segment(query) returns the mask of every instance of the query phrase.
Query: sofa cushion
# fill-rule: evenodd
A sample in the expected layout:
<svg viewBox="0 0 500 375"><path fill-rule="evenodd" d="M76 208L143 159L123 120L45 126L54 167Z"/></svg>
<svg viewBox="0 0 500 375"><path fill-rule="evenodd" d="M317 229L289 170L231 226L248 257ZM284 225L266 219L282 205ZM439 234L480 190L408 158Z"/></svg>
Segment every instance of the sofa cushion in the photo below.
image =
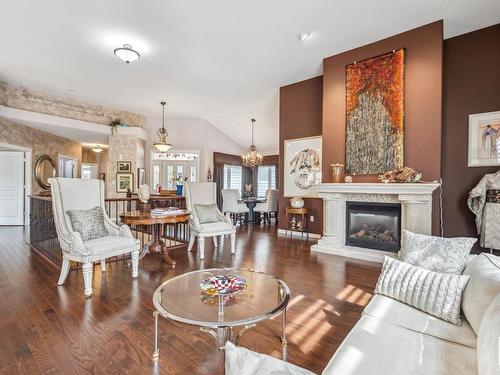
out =
<svg viewBox="0 0 500 375"><path fill-rule="evenodd" d="M478 339L477 358L479 375L500 375L500 293L490 305L487 309L481 322L479 330Z"/></svg>
<svg viewBox="0 0 500 375"><path fill-rule="evenodd" d="M467 265L464 271L464 275L469 275L470 279L468 284L464 291L462 304L462 308L465 316L476 333L478 333L482 318L487 308L498 294L500 294L500 257L489 254L482 253L471 261Z"/></svg>
<svg viewBox="0 0 500 375"><path fill-rule="evenodd" d="M230 342L227 342L225 346L225 375L252 375L256 374L261 375L315 375L312 372L276 358L263 354L257 353L241 347L236 346Z"/></svg>
<svg viewBox="0 0 500 375"><path fill-rule="evenodd" d="M381 295L375 295L362 313L368 315L398 326L446 340L464 345L469 347L476 348L477 337L470 325L464 318L460 326L450 323L391 298Z"/></svg>
<svg viewBox="0 0 500 375"><path fill-rule="evenodd" d="M382 270L375 289L375 293L385 295L393 298L454 324L461 324L460 308L462 292L468 282L469 276L457 275L433 272L386 256L384 262Z"/></svg>
<svg viewBox="0 0 500 375"><path fill-rule="evenodd" d="M476 349L450 342L394 325L368 315L364 315L341 344L323 372L322 375L398 375L407 374L458 375L477 375Z"/></svg>
<svg viewBox="0 0 500 375"><path fill-rule="evenodd" d="M109 253L123 249L131 248L130 252L135 248L136 244L141 242L139 240L126 237L118 236L106 236L99 238L95 239L84 242L85 247L91 251L94 255L101 254Z"/></svg>
<svg viewBox="0 0 500 375"><path fill-rule="evenodd" d="M468 256L472 247L477 240L476 238L459 237L453 238L445 238L413 233L403 229L401 250L399 255L399 259L413 265L437 272L455 274L461 274L466 264Z"/></svg>
<svg viewBox="0 0 500 375"><path fill-rule="evenodd" d="M201 224L200 227L200 232L206 234L210 233L229 232L234 230L234 229L233 225L226 222L218 222L214 223L209 223Z"/></svg>

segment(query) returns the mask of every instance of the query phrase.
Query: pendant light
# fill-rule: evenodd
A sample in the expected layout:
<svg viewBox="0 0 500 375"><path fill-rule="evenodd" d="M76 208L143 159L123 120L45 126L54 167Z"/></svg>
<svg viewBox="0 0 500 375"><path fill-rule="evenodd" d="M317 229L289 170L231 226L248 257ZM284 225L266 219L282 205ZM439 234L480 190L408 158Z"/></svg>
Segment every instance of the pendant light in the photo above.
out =
<svg viewBox="0 0 500 375"><path fill-rule="evenodd" d="M263 160L263 159L262 155L258 154L257 151L256 147L254 144L254 131L255 119L251 119L252 134L251 143L248 154L242 155L242 165L250 168L254 168L262 164Z"/></svg>
<svg viewBox="0 0 500 375"><path fill-rule="evenodd" d="M159 138L158 142L153 143L153 146L157 148L160 152L165 152L169 150L172 146L172 144L168 143L167 140L168 133L166 130L164 125L165 121L165 108L166 102L161 102L163 109L162 122L162 126L159 130L158 128L157 134Z"/></svg>
<svg viewBox="0 0 500 375"><path fill-rule="evenodd" d="M123 44L123 47L117 48L114 50L114 54L123 61L128 64L137 60L140 58L140 54L135 50L134 50L130 44Z"/></svg>

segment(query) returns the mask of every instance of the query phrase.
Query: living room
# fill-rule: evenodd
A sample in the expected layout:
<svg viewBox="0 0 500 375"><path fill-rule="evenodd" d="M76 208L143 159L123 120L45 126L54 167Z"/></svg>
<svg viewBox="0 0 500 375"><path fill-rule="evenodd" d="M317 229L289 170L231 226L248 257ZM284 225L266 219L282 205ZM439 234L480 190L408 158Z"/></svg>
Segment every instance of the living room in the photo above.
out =
<svg viewBox="0 0 500 375"><path fill-rule="evenodd" d="M0 24L4 37L0 67L0 373L16 373L307 374L500 374L500 47L500 3L492 0L477 2L388 1L341 4L288 2L239 4L225 0L216 4L195 1L138 3L68 3L9 0L1 5Z"/></svg>

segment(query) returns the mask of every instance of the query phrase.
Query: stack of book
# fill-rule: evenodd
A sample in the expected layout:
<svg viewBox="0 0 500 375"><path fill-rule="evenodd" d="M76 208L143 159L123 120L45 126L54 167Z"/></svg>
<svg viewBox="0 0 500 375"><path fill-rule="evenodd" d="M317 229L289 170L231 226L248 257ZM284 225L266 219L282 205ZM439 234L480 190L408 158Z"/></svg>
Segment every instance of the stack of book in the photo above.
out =
<svg viewBox="0 0 500 375"><path fill-rule="evenodd" d="M151 210L151 215L154 216L165 216L182 214L184 211L184 210L174 207L170 207L166 208L156 208Z"/></svg>

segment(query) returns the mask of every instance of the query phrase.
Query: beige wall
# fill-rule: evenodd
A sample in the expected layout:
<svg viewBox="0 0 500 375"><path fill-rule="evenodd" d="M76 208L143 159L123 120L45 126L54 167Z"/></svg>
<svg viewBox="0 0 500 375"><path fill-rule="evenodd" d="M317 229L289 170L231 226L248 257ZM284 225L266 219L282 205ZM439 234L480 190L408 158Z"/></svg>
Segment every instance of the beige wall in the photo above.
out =
<svg viewBox="0 0 500 375"><path fill-rule="evenodd" d="M36 160L42 155L45 154L52 156L57 163L59 154L79 159L78 170L78 175L80 172L80 164L82 156L82 147L80 143L76 142L28 127L22 125L0 117L0 143L3 143L30 148L32 149L32 168L34 168ZM39 194L42 190L36 182L33 175L32 186L32 194Z"/></svg>

